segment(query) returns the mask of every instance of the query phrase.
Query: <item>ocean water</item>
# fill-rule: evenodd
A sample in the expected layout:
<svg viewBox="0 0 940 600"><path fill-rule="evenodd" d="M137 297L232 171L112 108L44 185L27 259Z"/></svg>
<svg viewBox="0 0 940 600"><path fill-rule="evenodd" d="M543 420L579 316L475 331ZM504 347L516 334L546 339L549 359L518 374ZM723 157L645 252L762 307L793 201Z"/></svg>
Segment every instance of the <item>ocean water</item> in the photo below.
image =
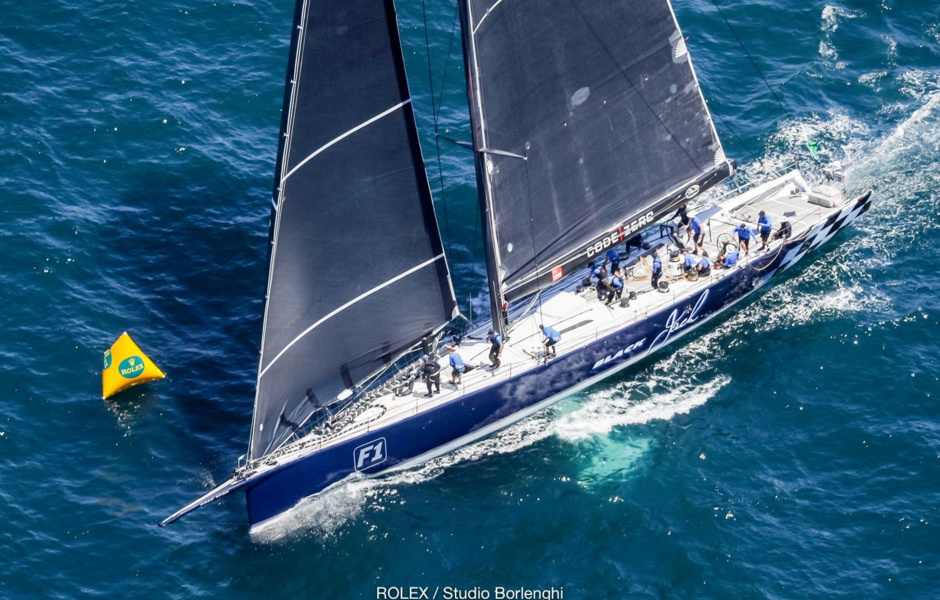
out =
<svg viewBox="0 0 940 600"><path fill-rule="evenodd" d="M726 149L750 175L797 157L810 165L804 142L818 139L825 157L844 161L852 187L875 187L873 210L754 299L676 347L497 435L419 468L374 480L350 482L302 504L256 536L248 536L243 498L231 498L162 530L155 523L228 475L247 445L266 279L267 229L292 3L286 0L127 2L53 0L5 5L0 25L0 290L0 598L376 598L377 586L564 588L565 598L940 598L940 298L940 193L940 5L929 0L718 2L784 105L777 105L710 0L675 0L674 4ZM484 310L482 257L472 157L461 147L442 145L443 195L434 150L431 89L441 102L440 127L453 137L469 138L459 38L447 60L455 10L451 1L426 0L432 76L429 84L422 2L399 1L403 42L429 169L462 309ZM104 402L99 398L101 352L126 329L169 376Z"/></svg>

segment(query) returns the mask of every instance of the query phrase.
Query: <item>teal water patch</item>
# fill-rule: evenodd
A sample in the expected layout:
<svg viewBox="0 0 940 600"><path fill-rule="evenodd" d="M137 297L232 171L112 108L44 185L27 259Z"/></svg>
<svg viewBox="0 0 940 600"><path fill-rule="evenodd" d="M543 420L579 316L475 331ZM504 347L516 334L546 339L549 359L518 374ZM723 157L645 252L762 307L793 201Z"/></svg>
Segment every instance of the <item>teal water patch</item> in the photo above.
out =
<svg viewBox="0 0 940 600"><path fill-rule="evenodd" d="M634 476L640 476L637 472L641 462L648 456L651 448L652 440L648 438L639 438L635 437L623 439L610 435L603 435L592 438L589 442L582 442L582 450L587 456L587 464L579 471L578 482L588 487L597 487L609 482L622 483Z"/></svg>

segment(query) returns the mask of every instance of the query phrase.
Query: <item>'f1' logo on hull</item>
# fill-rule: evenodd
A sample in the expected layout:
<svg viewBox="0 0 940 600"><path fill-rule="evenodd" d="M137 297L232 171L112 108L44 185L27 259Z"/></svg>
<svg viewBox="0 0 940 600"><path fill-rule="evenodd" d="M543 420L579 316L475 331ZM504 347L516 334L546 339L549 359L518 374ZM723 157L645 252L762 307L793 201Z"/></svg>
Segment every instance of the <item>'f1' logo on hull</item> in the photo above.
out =
<svg viewBox="0 0 940 600"><path fill-rule="evenodd" d="M361 471L383 463L387 459L386 442L385 438L380 438L358 447L354 451L354 465L356 471Z"/></svg>

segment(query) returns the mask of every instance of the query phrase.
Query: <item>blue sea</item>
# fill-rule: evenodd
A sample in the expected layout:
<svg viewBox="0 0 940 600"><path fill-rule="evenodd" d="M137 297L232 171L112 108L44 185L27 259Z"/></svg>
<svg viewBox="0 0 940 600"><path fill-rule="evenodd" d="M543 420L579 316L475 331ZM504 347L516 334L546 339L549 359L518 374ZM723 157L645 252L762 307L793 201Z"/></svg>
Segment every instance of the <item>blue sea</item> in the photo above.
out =
<svg viewBox="0 0 940 600"><path fill-rule="evenodd" d="M0 24L0 546L0 598L377 598L379 587L410 586L494 593L496 588L564 589L564 598L848 598L935 599L940 595L940 4L931 0L717 0L780 102L773 97L711 0L673 0L725 148L750 177L794 159L813 165L805 142L819 141L822 159L843 161L850 187L874 187L874 209L756 297L677 346L495 436L414 470L340 486L293 509L262 535L249 536L243 497L233 497L161 530L159 520L227 477L248 443L267 268L269 209L293 7L291 0L121 2L113 0L5 2ZM438 177L431 98L440 99L443 134L470 139L460 40L451 43L455 9L451 0L426 0L430 74L421 1L398 1L402 38L429 171L462 310L477 317L487 308L472 155L456 145L441 145L443 182ZM130 333L169 376L102 402L99 383L102 352L125 330Z"/></svg>

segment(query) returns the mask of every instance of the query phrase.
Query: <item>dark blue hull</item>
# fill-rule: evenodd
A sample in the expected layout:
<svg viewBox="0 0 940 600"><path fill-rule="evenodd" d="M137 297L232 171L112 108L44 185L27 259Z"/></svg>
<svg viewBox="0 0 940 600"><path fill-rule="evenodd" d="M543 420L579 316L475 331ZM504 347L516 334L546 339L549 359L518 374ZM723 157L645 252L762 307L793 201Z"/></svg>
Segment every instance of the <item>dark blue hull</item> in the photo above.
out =
<svg viewBox="0 0 940 600"><path fill-rule="evenodd" d="M488 434L542 408L573 391L595 382L659 349L727 308L797 261L809 250L818 246L867 210L871 203L870 192L786 245L781 252L754 259L745 267L685 300L573 352L505 381L341 443L317 451L258 475L245 486L250 524L256 525L289 509L302 499L318 492L358 471L370 475L417 462Z"/></svg>

